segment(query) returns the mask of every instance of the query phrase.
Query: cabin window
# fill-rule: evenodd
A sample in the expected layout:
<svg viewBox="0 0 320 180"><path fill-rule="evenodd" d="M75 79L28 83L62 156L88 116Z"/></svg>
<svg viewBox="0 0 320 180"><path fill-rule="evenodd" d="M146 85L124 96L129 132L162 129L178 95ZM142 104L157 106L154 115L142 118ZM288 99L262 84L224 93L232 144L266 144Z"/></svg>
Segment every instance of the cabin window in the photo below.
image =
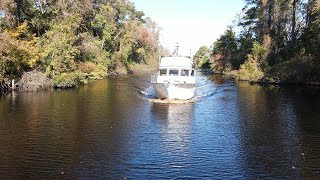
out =
<svg viewBox="0 0 320 180"><path fill-rule="evenodd" d="M178 76L179 74L179 70L169 70L169 75L172 76Z"/></svg>
<svg viewBox="0 0 320 180"><path fill-rule="evenodd" d="M160 76L166 76L167 74L167 69L161 69L160 72Z"/></svg>
<svg viewBox="0 0 320 180"><path fill-rule="evenodd" d="M191 76L194 76L194 70L191 70Z"/></svg>
<svg viewBox="0 0 320 180"><path fill-rule="evenodd" d="M181 70L181 76L189 76L189 70Z"/></svg>

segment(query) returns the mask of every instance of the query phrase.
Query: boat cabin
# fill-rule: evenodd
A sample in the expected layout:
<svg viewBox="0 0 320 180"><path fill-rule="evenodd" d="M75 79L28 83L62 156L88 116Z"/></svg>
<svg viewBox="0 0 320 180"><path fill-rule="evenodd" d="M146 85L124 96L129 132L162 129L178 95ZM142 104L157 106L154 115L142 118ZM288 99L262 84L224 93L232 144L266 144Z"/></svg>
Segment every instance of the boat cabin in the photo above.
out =
<svg viewBox="0 0 320 180"><path fill-rule="evenodd" d="M167 82L174 83L193 83L195 82L194 78L194 74L195 74L194 70L192 67L192 62L189 58L183 57L165 57L161 59L158 70L157 75L152 78L152 82L155 83L169 83Z"/></svg>
<svg viewBox="0 0 320 180"><path fill-rule="evenodd" d="M156 93L156 97L162 99L178 99L183 100L190 99L194 97L196 84L195 79L195 72L192 66L192 59L185 57L180 57L177 56L173 57L165 57L161 59L158 70L156 74L151 75L151 83L152 83Z"/></svg>

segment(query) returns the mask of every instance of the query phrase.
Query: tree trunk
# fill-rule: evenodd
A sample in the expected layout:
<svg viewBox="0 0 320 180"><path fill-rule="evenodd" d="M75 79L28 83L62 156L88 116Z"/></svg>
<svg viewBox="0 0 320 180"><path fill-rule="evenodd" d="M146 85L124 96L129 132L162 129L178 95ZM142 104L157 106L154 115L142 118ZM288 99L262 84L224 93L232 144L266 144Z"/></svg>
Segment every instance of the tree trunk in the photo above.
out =
<svg viewBox="0 0 320 180"><path fill-rule="evenodd" d="M45 14L44 13L43 5L41 0L38 0L39 6L41 13L41 14Z"/></svg>
<svg viewBox="0 0 320 180"><path fill-rule="evenodd" d="M273 21L274 15L274 0L269 0L268 7L268 31L269 33L272 28L274 20Z"/></svg>
<svg viewBox="0 0 320 180"><path fill-rule="evenodd" d="M297 0L293 0L292 5L292 21L291 26L292 24L291 31L291 40L294 44L296 40L296 14L297 4Z"/></svg>
<svg viewBox="0 0 320 180"><path fill-rule="evenodd" d="M268 27L267 26L266 15L267 1L269 0L261 0L261 8L260 12L259 17L261 32L260 36L263 40L263 37L266 33L267 35L267 31Z"/></svg>
<svg viewBox="0 0 320 180"><path fill-rule="evenodd" d="M21 11L23 0L15 0L16 6L16 26L18 26L20 22L21 18Z"/></svg>

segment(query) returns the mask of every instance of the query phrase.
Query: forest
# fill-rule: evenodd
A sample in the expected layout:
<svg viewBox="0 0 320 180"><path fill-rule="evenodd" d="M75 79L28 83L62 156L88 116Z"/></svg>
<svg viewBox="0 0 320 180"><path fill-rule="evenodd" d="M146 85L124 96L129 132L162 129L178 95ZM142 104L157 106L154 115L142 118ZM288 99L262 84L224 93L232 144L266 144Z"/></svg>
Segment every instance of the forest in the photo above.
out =
<svg viewBox="0 0 320 180"><path fill-rule="evenodd" d="M320 0L245 0L245 6L235 19L233 25L229 26L221 36L209 47L204 46L199 49L195 55L196 65L199 68L209 68L215 73L221 73L235 76L237 79L255 82L307 84L319 85L320 79Z"/></svg>
<svg viewBox="0 0 320 180"><path fill-rule="evenodd" d="M148 67L156 65L161 49L159 42L159 26L149 18L145 18L143 12L136 9L133 3L127 0L0 0L0 83L2 85L15 79L21 78L24 73L33 71L42 72L52 81L52 86L60 88L74 87L80 84L85 84L94 79L99 79L111 74L126 73L134 70L135 65L144 65Z"/></svg>

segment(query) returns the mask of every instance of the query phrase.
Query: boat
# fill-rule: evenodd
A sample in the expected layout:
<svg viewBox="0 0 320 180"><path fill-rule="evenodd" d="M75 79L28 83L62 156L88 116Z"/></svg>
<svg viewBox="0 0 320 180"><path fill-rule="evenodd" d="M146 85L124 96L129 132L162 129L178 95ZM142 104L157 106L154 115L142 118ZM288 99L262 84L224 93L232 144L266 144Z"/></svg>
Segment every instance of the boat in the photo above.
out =
<svg viewBox="0 0 320 180"><path fill-rule="evenodd" d="M196 83L195 78L195 71L193 68L192 60L188 57L176 56L161 57L158 69L157 73L151 76L151 82L155 90L156 98L173 100L175 99L180 100L184 100L193 99L195 92L195 87Z"/></svg>

